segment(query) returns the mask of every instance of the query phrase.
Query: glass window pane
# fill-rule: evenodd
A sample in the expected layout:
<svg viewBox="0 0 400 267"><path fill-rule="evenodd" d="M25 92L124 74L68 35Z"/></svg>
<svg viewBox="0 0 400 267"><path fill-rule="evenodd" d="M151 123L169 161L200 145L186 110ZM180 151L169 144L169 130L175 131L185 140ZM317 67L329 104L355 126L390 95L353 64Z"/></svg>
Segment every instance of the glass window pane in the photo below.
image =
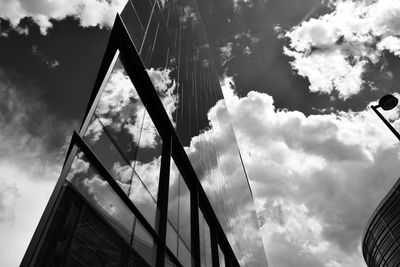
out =
<svg viewBox="0 0 400 267"><path fill-rule="evenodd" d="M133 174L132 183L130 188L130 192L129 197L141 213L154 228L155 226L155 218L157 209L155 200L154 199L145 187L143 183L139 178L135 172Z"/></svg>
<svg viewBox="0 0 400 267"><path fill-rule="evenodd" d="M162 144L162 140L156 128L149 115L146 110L144 114L144 118L141 127L140 139L139 144L139 148L137 152L135 160L131 162L132 165L137 174L141 179L153 197L157 200L158 189L160 170L161 162Z"/></svg>
<svg viewBox="0 0 400 267"><path fill-rule="evenodd" d="M130 250L129 242L117 232L111 224L104 217L101 213L70 185L67 185L60 196L61 198L54 215L51 220L49 230L43 241L35 266L128 266Z"/></svg>
<svg viewBox="0 0 400 267"><path fill-rule="evenodd" d="M179 177L179 235L183 240L188 248L190 249L191 240L190 235L191 228L190 227L190 217L191 219L190 210L190 192L188 188L181 175Z"/></svg>
<svg viewBox="0 0 400 267"><path fill-rule="evenodd" d="M135 251L134 266L153 266L155 262L155 248L153 239L151 236L140 223L136 220L134 235L133 243L132 245Z"/></svg>
<svg viewBox="0 0 400 267"><path fill-rule="evenodd" d="M200 209L199 210L199 228L200 244L200 248L201 266L204 267L212 267L211 249L210 230L208 225Z"/></svg>
<svg viewBox="0 0 400 267"><path fill-rule="evenodd" d="M95 110L95 115L98 119L97 123L90 124L85 135L93 146L98 141L105 132L114 145L123 157L134 169L138 175L155 199L157 198L158 184L162 144L161 138L145 107L124 68L119 58L113 67L112 71L102 92Z"/></svg>
<svg viewBox="0 0 400 267"><path fill-rule="evenodd" d="M218 245L219 261L219 263L220 267L224 267L226 266L225 262L225 258L224 254L221 249L219 245Z"/></svg>
<svg viewBox="0 0 400 267"><path fill-rule="evenodd" d="M91 148L103 165L118 183L118 184L128 196L153 227L155 226L156 203L155 200L150 193L131 166L119 151L117 147L100 121L95 115L89 125L89 126L84 138L89 144ZM97 128L98 137L93 142L93 133L88 129L92 129Z"/></svg>
<svg viewBox="0 0 400 267"><path fill-rule="evenodd" d="M151 58L149 65L146 65L147 68L155 68L153 69L165 68L168 62L167 61L169 50L170 45L168 41L168 38L165 31L163 31L161 26L159 24L155 35L152 49Z"/></svg>
<svg viewBox="0 0 400 267"><path fill-rule="evenodd" d="M158 35L159 27L160 27L157 19L156 16L152 16L151 20L141 47L139 51L140 56L143 62L146 67L149 66L151 61L153 52L154 52L156 41L156 36Z"/></svg>
<svg viewBox="0 0 400 267"><path fill-rule="evenodd" d="M143 40L145 30L145 26L142 25L140 20L139 19L131 2L129 0L121 14L121 17L132 40L135 46L137 51L140 49L141 44Z"/></svg>
<svg viewBox="0 0 400 267"><path fill-rule="evenodd" d="M126 159L129 161L135 160L138 147L145 111L145 107L124 68L119 58L113 67L113 69L101 94L100 98L95 110L95 114L99 119L109 135ZM101 134L99 125L94 125L99 127L88 128L87 134L91 134L91 141L96 142Z"/></svg>
<svg viewBox="0 0 400 267"><path fill-rule="evenodd" d="M179 194L179 180L180 174L172 158L171 159L170 170L169 187L169 191L168 198L169 196L168 205L168 218L173 226L177 229L178 229L178 216Z"/></svg>
<svg viewBox="0 0 400 267"><path fill-rule="evenodd" d="M169 192L168 213L168 217L172 224L177 230L180 237L189 249L191 245L190 230L190 221L191 217L190 212L190 192L173 159L171 157L170 176Z"/></svg>
<svg viewBox="0 0 400 267"><path fill-rule="evenodd" d="M123 156L117 149L112 140L104 129L102 124L100 120L94 115L84 136L84 140L88 143L90 147L104 167L108 170L108 173L112 175L118 184L125 193L128 194L132 178L133 169L128 163ZM97 137L94 138L92 129L96 128Z"/></svg>
<svg viewBox="0 0 400 267"><path fill-rule="evenodd" d="M71 166L70 172L67 176L67 180L102 214L125 239L130 240L131 233L133 228L133 223L134 217L129 209L110 186L90 163L84 154L78 150L78 152Z"/></svg>
<svg viewBox="0 0 400 267"><path fill-rule="evenodd" d="M192 261L191 254L189 250L185 244L183 243L182 239L179 238L179 246L178 259L184 267L188 266L186 267L192 266Z"/></svg>
<svg viewBox="0 0 400 267"><path fill-rule="evenodd" d="M176 257L177 255L177 249L178 235L175 229L171 226L170 222L168 222L167 225L167 231L166 240L166 244L171 251Z"/></svg>
<svg viewBox="0 0 400 267"><path fill-rule="evenodd" d="M149 20L152 8L152 6L148 0L131 0L132 3L137 15L138 15L143 26L146 28L148 21Z"/></svg>

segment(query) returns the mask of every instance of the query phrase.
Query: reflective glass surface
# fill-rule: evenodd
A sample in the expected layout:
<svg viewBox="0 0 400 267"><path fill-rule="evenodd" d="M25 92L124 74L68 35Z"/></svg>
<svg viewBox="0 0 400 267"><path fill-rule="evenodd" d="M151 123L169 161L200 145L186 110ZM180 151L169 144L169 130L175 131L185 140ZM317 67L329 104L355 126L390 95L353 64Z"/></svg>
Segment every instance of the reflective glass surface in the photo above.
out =
<svg viewBox="0 0 400 267"><path fill-rule="evenodd" d="M221 249L219 245L218 246L219 262L220 267L226 267L225 258L224 254Z"/></svg>
<svg viewBox="0 0 400 267"><path fill-rule="evenodd" d="M70 186L65 186L60 198L60 204L51 221L48 233L43 239L43 243L38 256L35 262L34 266L83 266L87 267L96 266L128 266L130 254L133 253L125 236L122 236L120 231L116 231L113 224L97 211L98 206L91 197L91 202L89 202L76 190Z"/></svg>
<svg viewBox="0 0 400 267"><path fill-rule="evenodd" d="M141 266L154 265L155 263L155 247L153 238L151 236L140 223L137 219L135 222L134 235L132 243L132 247L134 248L134 251L138 253L141 257L142 262L139 262L138 258L135 262L134 260L134 266Z"/></svg>
<svg viewBox="0 0 400 267"><path fill-rule="evenodd" d="M153 239L150 235L138 221L132 212L89 160L82 151L78 149L71 163L60 196L59 204L49 222L50 232L44 238L35 266L133 266L152 266L154 262L155 248Z"/></svg>
<svg viewBox="0 0 400 267"><path fill-rule="evenodd" d="M100 160L124 191L153 227L155 223L156 206L161 158L162 141L135 88L127 75L121 62L117 60L101 94L89 125L85 133L84 138Z"/></svg>
<svg viewBox="0 0 400 267"><path fill-rule="evenodd" d="M398 180L395 185L385 197L379 205L367 225L366 230L363 236L363 240L362 247L364 258L369 267L397 266L400 261L400 248L399 244L400 236L400 195L399 191L400 185L400 180Z"/></svg>
<svg viewBox="0 0 400 267"><path fill-rule="evenodd" d="M178 254L178 235L176 229L172 226L170 222L168 222L167 225L166 244L167 246L176 257Z"/></svg>
<svg viewBox="0 0 400 267"><path fill-rule="evenodd" d="M168 232L170 232L171 238L174 237L177 232L179 247L176 255L183 265L186 266L184 262L191 262L190 249L191 244L190 225L190 192L187 186L175 164L174 160L171 158L169 191L168 212L168 219L170 224ZM171 252L175 253L175 241L170 240Z"/></svg>
<svg viewBox="0 0 400 267"><path fill-rule="evenodd" d="M185 244L181 238L179 238L178 247L178 259L181 264L186 267L186 266L188 267L192 266L192 260L191 253L189 249L186 244Z"/></svg>
<svg viewBox="0 0 400 267"><path fill-rule="evenodd" d="M200 209L199 210L199 230L200 244L200 248L201 266L204 267L212 267L211 249L210 230L210 229Z"/></svg>
<svg viewBox="0 0 400 267"><path fill-rule="evenodd" d="M182 0L152 1L149 6L148 1L131 0L124 10L122 18L134 42L156 91L180 139L225 232L238 259L247 259L240 263L244 266L267 266L263 244L259 232L255 209L248 182L240 156L238 147L215 69L213 60L196 1L192 0ZM131 21L137 19L140 9L146 9L150 17L143 25L144 32L136 25L132 25ZM171 206L169 210L171 223L175 224L176 214L172 214ZM179 224L175 228L181 233Z"/></svg>
<svg viewBox="0 0 400 267"><path fill-rule="evenodd" d="M78 152L74 159L67 177L67 179L91 205L95 207L97 211L101 212L103 216L119 233L123 237L129 242L131 238L133 229L134 217L132 213L115 192L87 159L83 153L84 152Z"/></svg>

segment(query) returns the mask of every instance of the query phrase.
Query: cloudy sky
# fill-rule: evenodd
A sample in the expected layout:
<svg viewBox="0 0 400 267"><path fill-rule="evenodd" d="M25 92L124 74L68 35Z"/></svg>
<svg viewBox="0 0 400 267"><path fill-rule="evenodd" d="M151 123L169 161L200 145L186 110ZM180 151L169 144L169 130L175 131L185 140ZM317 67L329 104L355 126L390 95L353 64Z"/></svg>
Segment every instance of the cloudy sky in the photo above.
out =
<svg viewBox="0 0 400 267"><path fill-rule="evenodd" d="M385 94L398 92L400 60L400 1L374 0L355 1L287 0L221 0L217 1L199 1L199 6L214 55L227 105L252 186L269 265L281 267L298 266L354 267L365 266L360 250L360 240L363 229L372 211L399 176L396 166L400 156L398 142L371 111L368 106ZM58 177L72 130L79 126L105 49L115 13L126 3L122 0L104 1L90 0L56 1L0 0L0 235L5 242L0 242L0 266L15 266L19 264ZM400 128L399 109L383 113L395 126Z"/></svg>

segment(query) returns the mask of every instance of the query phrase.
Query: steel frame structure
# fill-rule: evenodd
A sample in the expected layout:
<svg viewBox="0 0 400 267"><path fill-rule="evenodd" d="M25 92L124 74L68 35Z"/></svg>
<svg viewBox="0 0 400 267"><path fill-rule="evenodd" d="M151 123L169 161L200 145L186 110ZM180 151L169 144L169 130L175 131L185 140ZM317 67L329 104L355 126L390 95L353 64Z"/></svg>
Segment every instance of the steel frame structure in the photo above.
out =
<svg viewBox="0 0 400 267"><path fill-rule="evenodd" d="M362 251L366 264L370 267L375 267L398 266L400 263L400 206L400 178L383 199L374 211L367 224L362 237Z"/></svg>
<svg viewBox="0 0 400 267"><path fill-rule="evenodd" d="M211 205L206 195L175 130L160 100L120 16L117 15L92 93L79 132L74 132L72 138L63 167L61 174L21 263L21 266L37 266L35 262L56 211L60 203L60 199L64 188L68 182L66 177L78 148L82 151L111 187L144 227L154 240L156 248L155 266L164 267L166 254L176 266L183 266L166 245L166 235L168 204L170 161L172 157L190 191L190 202L191 208L190 219L192 266L200 267L199 208L203 214L205 220L210 228L211 251L212 257L212 266L219 267L218 245L224 254L226 266L240 266ZM157 206L156 225L155 230L123 191L83 138L101 94L111 73L113 65L119 56L130 78L160 135L163 141L158 196Z"/></svg>

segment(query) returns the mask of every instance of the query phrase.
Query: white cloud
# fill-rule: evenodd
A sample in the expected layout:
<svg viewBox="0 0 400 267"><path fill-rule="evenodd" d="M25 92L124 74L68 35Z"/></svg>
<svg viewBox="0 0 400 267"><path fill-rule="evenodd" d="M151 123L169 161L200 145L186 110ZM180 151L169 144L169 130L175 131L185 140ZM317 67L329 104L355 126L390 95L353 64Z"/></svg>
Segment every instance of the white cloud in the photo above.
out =
<svg viewBox="0 0 400 267"><path fill-rule="evenodd" d="M275 109L272 97L266 94L251 92L245 97L239 98L232 92L232 78L225 78L221 83L229 112L251 183L264 239L265 249L271 266L364 266L360 248L361 234L371 213L398 177L397 163L400 157L398 141L369 108L359 112L340 112L321 115L305 116L302 112ZM392 121L396 128L400 127L399 107L383 114Z"/></svg>
<svg viewBox="0 0 400 267"><path fill-rule="evenodd" d="M220 52L221 64L222 66L226 65L227 62L231 59L233 55L232 54L233 44L232 42L228 42L225 46L219 48Z"/></svg>
<svg viewBox="0 0 400 267"><path fill-rule="evenodd" d="M161 156L157 158L155 158L149 162L144 163L139 161L135 161L131 163L133 165L136 172L144 183L154 198L157 199L158 191L159 177L161 161Z"/></svg>
<svg viewBox="0 0 400 267"><path fill-rule="evenodd" d="M117 12L121 12L127 0L113 0L109 1L105 0L56 0L58 1L44 0L33 1L27 0L15 0L17 1L0 0L0 17L10 21L12 27L23 33L23 32L27 33L27 29L21 29L19 26L20 21L26 17L31 17L35 23L39 26L42 34L46 34L48 29L52 27L51 19L57 20L61 20L68 16L71 16L79 19L81 26L86 27L92 26L111 27L114 21Z"/></svg>
<svg viewBox="0 0 400 267"><path fill-rule="evenodd" d="M171 69L157 69L151 68L146 70L155 88L166 111L168 116L175 127L175 123L173 120L172 114L174 113L177 108L179 101L179 96L176 90L176 81L171 79L170 75Z"/></svg>
<svg viewBox="0 0 400 267"><path fill-rule="evenodd" d="M257 219L251 196L238 152L236 143L236 139L231 125L227 108L223 99L221 99L209 110L208 115L209 127L197 136L191 138L190 147L185 147L186 152L201 183L214 209L231 245L241 265L256 266L265 266L265 256L262 241L258 233Z"/></svg>
<svg viewBox="0 0 400 267"><path fill-rule="evenodd" d="M387 37L386 37L381 41L378 43L377 48L380 50L386 50L392 53L397 56L400 56L400 39L397 37L393 36L389 36Z"/></svg>
<svg viewBox="0 0 400 267"><path fill-rule="evenodd" d="M14 185L16 184L10 184L0 183L0 222L2 223L7 222L12 223L15 219L15 209L16 203L18 196L18 188Z"/></svg>
<svg viewBox="0 0 400 267"><path fill-rule="evenodd" d="M400 11L400 2L380 0L376 1L360 1L340 0L334 2L332 12L315 19L307 20L289 30L285 35L290 41L289 47L284 47L284 53L292 58L291 64L293 69L297 70L299 75L308 78L310 85L309 91L330 94L337 92L340 98L345 99L360 92L363 88L363 81L362 76L365 72L368 61L375 65L382 55L382 51L386 50L397 56L400 56L400 42L398 36L400 29L398 18Z"/></svg>
<svg viewBox="0 0 400 267"><path fill-rule="evenodd" d="M67 138L66 133L71 133L75 122L65 122L51 115L39 99L31 94L32 85L23 83L23 78L17 82L9 79L7 73L0 68L0 189L0 234L3 240L8 240L0 244L0 266L18 266L32 237L34 231L59 175L64 157L65 149L63 145ZM54 145L54 140L59 141Z"/></svg>

